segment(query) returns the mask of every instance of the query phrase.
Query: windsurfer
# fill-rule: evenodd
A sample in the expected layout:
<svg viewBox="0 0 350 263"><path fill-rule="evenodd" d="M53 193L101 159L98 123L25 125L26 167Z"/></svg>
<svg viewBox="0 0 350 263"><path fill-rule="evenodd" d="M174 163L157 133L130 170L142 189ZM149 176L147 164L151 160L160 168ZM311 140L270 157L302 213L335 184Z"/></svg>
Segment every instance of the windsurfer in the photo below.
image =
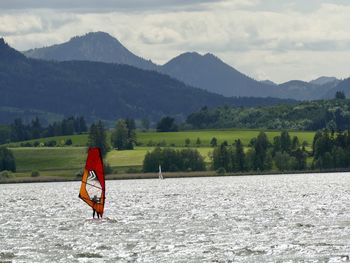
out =
<svg viewBox="0 0 350 263"><path fill-rule="evenodd" d="M97 218L100 219L98 218L102 217L99 212L97 212L93 207L93 218L95 218L95 214L97 214ZM100 203L99 202L99 199L95 194L94 196L91 200L96 204Z"/></svg>

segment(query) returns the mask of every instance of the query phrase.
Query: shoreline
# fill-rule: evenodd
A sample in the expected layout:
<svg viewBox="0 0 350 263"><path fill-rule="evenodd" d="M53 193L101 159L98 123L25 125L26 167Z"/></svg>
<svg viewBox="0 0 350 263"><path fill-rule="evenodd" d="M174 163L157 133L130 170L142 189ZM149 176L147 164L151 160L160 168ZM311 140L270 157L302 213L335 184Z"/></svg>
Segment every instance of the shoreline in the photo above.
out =
<svg viewBox="0 0 350 263"><path fill-rule="evenodd" d="M344 169L315 170L295 171L282 172L280 171L252 172L218 174L214 171L192 172L174 172L164 173L163 176L164 179L178 178L189 178L212 177L232 177L253 176L276 175L282 175L305 174L312 174L335 173L339 173L350 172L350 168L346 168ZM0 180L0 184L8 184L31 183L37 183L60 182L80 182L81 178L74 177L46 176L33 177L27 176L29 177L14 177L6 179ZM158 179L158 173L139 173L129 174L114 174L106 175L106 181L113 180L128 180L151 179Z"/></svg>

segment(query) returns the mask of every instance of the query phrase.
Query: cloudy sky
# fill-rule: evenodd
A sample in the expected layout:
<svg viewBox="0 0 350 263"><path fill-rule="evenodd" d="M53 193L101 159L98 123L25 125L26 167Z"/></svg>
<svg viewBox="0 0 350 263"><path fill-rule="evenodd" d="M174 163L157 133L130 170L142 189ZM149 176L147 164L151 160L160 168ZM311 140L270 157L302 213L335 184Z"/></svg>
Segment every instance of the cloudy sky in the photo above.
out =
<svg viewBox="0 0 350 263"><path fill-rule="evenodd" d="M60 0L0 0L0 36L18 50L26 50L32 48L46 46L67 41L73 36L84 34L91 31L105 31L119 39L125 46L136 54L160 64L164 63L178 54L188 51L196 51L203 54L209 52L214 54L237 69L259 80L269 79L279 83L293 79L310 80L324 75L345 78L350 76L350 0L203 0Z"/></svg>

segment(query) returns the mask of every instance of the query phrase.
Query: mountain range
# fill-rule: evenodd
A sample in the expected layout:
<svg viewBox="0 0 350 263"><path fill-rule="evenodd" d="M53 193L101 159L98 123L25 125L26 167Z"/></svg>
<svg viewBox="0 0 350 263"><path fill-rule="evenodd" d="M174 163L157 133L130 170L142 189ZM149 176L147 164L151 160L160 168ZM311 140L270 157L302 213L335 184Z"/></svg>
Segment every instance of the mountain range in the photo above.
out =
<svg viewBox="0 0 350 263"><path fill-rule="evenodd" d="M151 61L140 57L134 54L121 44L118 40L107 33L101 32L92 32L82 36L74 37L67 42L53 46L29 50L24 52L26 56L39 59L61 61L80 60L124 64L147 70L151 70L166 74L191 86L196 87L228 97L244 97L248 96L261 97L266 97L287 98L299 100L308 100L328 98L332 98L337 90L337 86L341 81L333 77L321 77L315 80L308 82L293 80L278 85L269 80L263 81L258 81L240 72L224 62L214 55L209 53L204 55L194 52L187 52L179 55L163 65L157 65Z"/></svg>
<svg viewBox="0 0 350 263"><path fill-rule="evenodd" d="M119 118L129 117L134 118L148 118L155 121L165 115L169 115L181 118L205 106L212 107L223 105L248 106L269 105L284 103L293 103L293 101L268 98L229 98L197 88L189 86L164 74L123 64L86 61L51 61L28 58L5 43L4 39L0 39L0 123L15 117L30 116L37 113L41 113L41 117L54 116L61 116L82 115L90 121L100 119L114 121ZM135 61L146 62L138 57L133 57ZM123 50L127 54L131 54Z"/></svg>

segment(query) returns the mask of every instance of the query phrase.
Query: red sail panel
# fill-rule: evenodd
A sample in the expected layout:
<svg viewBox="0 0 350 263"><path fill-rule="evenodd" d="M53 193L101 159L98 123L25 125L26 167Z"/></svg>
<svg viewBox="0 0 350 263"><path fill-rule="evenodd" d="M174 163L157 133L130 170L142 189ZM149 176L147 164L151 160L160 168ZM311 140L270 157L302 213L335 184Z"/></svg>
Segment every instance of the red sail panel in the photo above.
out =
<svg viewBox="0 0 350 263"><path fill-rule="evenodd" d="M103 165L103 161L100 149L98 148L89 148L88 155L82 179L79 197L99 213L103 215L105 199L105 179Z"/></svg>

